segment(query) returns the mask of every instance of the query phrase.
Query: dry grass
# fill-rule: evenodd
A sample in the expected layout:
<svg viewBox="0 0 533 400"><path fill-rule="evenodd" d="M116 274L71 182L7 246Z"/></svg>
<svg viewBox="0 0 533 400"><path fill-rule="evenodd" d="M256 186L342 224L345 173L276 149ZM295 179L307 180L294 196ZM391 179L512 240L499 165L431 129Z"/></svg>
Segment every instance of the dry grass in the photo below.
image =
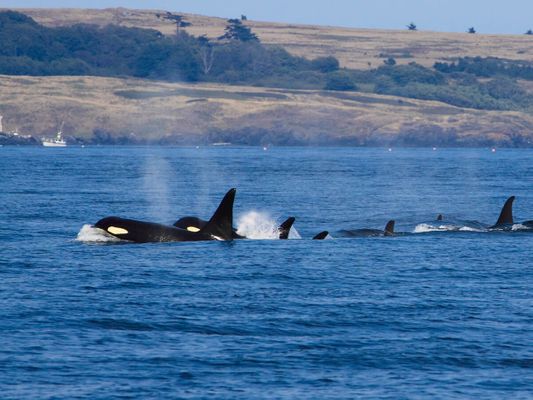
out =
<svg viewBox="0 0 533 400"><path fill-rule="evenodd" d="M0 76L0 114L5 116L4 125L6 129L18 128L19 132L46 136L54 133L62 120L66 121L64 130L67 135L90 139L97 128L116 136L133 136L157 141L167 137L184 138L187 143L208 143L222 139L236 143L291 143L314 144L333 143L356 144L405 144L442 145L497 143L501 145L514 145L518 137L521 143L533 143L533 118L525 114L513 112L495 112L460 109L440 103L366 94L319 91L289 91L222 85L165 83L141 80L92 77L22 77Z"/></svg>
<svg viewBox="0 0 533 400"><path fill-rule="evenodd" d="M367 144L442 145L533 145L533 116L518 112L483 111L457 108L442 103L368 94L269 89L208 84L181 84L141 80L92 77L26 77L0 76L0 114L4 116L4 128L40 136L53 134L64 119L66 135L90 139L96 130L104 131L115 137L126 136L156 140L166 139L191 143L208 143L216 141L231 141L237 143ZM339 58L345 67L368 68L382 63L382 56L394 56L401 62L415 61L429 66L438 60L468 55L493 56L514 59L533 60L532 37L352 29L267 23L248 21L263 42L280 44L295 54L311 57L333 55ZM156 11L119 9L98 10L64 9L20 9L44 25L56 26L83 22L104 25L110 23L156 29L172 35L173 25L156 17ZM187 14L185 18L193 24L188 30L195 35L206 34L212 38L222 34L226 20Z"/></svg>
<svg viewBox="0 0 533 400"><path fill-rule="evenodd" d="M414 61L430 67L434 62L462 56L491 56L512 59L533 61L533 37L524 35L491 35L459 33L446 33L422 31L353 29L322 26L313 26L247 21L263 42L281 45L294 54L310 58L332 55L338 58L343 66L353 68L368 68L381 65L384 57L393 56L400 64ZM175 28L170 22L157 18L155 14L163 12L159 10L136 10L120 8L100 9L19 9L41 23L48 26L66 25L75 23L112 24L156 29L166 34L172 34ZM214 39L223 33L226 21L220 18L188 14L183 14L192 25L186 30L195 35L206 34Z"/></svg>

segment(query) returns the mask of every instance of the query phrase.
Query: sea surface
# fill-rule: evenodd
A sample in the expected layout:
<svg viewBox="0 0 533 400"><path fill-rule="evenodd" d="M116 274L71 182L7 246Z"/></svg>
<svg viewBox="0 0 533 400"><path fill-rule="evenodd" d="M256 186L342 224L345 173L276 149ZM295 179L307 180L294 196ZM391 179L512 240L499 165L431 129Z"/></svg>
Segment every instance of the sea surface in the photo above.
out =
<svg viewBox="0 0 533 400"><path fill-rule="evenodd" d="M533 219L533 150L487 149L280 148L230 147L85 147L50 148L0 147L0 398L5 399L209 398L404 399L533 399L533 234L519 222ZM125 244L111 239L90 225L109 215L171 224L181 216L195 215L208 219L227 190L236 187L235 227L252 239L220 242ZM485 229L496 221L504 201L515 194L515 224L508 232ZM342 237L342 231L364 228L383 229L387 220L395 219L398 236ZM291 215L297 218L290 240L275 240L275 226ZM325 241L315 241L310 238L324 229L331 233Z"/></svg>

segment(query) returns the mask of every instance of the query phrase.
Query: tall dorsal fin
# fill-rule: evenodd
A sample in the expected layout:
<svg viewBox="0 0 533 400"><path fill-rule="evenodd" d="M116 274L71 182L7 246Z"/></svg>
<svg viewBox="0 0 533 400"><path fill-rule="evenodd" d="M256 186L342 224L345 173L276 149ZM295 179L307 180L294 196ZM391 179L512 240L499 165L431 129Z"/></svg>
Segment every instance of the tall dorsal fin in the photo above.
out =
<svg viewBox="0 0 533 400"><path fill-rule="evenodd" d="M394 220L390 220L386 225L384 232L384 236L393 236L394 234L394 230L395 222Z"/></svg>
<svg viewBox="0 0 533 400"><path fill-rule="evenodd" d="M326 236L330 233L327 231L323 231L319 233L312 238L314 240L322 240L326 238Z"/></svg>
<svg viewBox="0 0 533 400"><path fill-rule="evenodd" d="M295 217L289 217L288 219L281 224L278 228L279 235L279 239L288 239L288 236L291 228L295 221Z"/></svg>
<svg viewBox="0 0 533 400"><path fill-rule="evenodd" d="M442 214L438 214L437 218L436 219L437 221L441 221L443 220L443 216Z"/></svg>
<svg viewBox="0 0 533 400"><path fill-rule="evenodd" d="M220 240L233 240L233 234L232 224L233 220L233 205L236 193L236 189L232 187L226 194L213 215L206 225L199 232L211 235Z"/></svg>
<svg viewBox="0 0 533 400"><path fill-rule="evenodd" d="M507 199L502 209L499 217L495 225L498 226L498 225L502 225L513 224L513 212L512 208L514 199L515 201L515 196L512 196Z"/></svg>

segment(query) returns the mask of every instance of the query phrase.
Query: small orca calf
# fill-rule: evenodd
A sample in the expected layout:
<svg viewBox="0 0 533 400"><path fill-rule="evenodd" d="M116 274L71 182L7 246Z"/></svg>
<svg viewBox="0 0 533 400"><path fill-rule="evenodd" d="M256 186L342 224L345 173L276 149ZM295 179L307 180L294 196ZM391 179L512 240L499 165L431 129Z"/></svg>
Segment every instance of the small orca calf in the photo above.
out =
<svg viewBox="0 0 533 400"><path fill-rule="evenodd" d="M340 232L343 236L350 237L361 237L384 236L395 236L394 229L395 223L394 219L387 222L384 230L375 229L371 229L363 228L365 229L347 230L341 230Z"/></svg>
<svg viewBox="0 0 533 400"><path fill-rule="evenodd" d="M236 192L234 188L228 191L210 220L206 222L202 228L194 232L186 229L154 223L121 218L112 216L104 218L98 221L95 226L120 239L141 243L153 242L194 241L220 240L227 241L233 240L233 231L232 227L233 217L233 205Z"/></svg>
<svg viewBox="0 0 533 400"><path fill-rule="evenodd" d="M511 228L514 223L513 212L513 203L515 199L515 196L510 196L506 201L501 211L498 219L495 225L488 228L490 229L503 230ZM529 228L533 228L533 220L529 221L525 221L520 224Z"/></svg>
<svg viewBox="0 0 533 400"><path fill-rule="evenodd" d="M208 222L197 217L189 216L181 218L172 225L174 226L192 232L198 232L206 226ZM288 239L289 233L295 221L295 217L290 217L282 223L278 228L279 238L284 240ZM246 237L238 234L236 229L232 227L232 233L233 239L246 239Z"/></svg>

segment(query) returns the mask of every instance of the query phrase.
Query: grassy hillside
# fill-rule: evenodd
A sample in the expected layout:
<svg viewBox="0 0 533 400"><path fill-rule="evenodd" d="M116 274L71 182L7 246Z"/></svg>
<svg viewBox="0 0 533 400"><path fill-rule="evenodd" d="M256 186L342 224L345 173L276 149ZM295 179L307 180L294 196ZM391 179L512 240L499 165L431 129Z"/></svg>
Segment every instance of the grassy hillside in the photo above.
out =
<svg viewBox="0 0 533 400"><path fill-rule="evenodd" d="M462 109L436 102L403 99L390 96L322 91L293 91L219 85L166 83L140 80L90 77L15 77L1 76L0 104L6 130L17 127L20 133L33 133L46 136L54 133L61 121L65 121L64 134L90 141L97 137L99 142L118 143L128 141L185 144L206 144L223 141L237 144L314 145L326 144L375 145L471 146L478 145L532 146L533 142L533 118L526 113L471 110Z"/></svg>
<svg viewBox="0 0 533 400"><path fill-rule="evenodd" d="M310 145L333 144L358 145L459 146L533 146L533 119L525 105L522 111L493 111L462 108L434 101L358 92L274 89L231 85L173 83L129 78L0 76L0 115L4 115L4 129L44 136L52 135L63 120L65 134L88 142L111 143L133 142L146 143L205 144L223 141L238 144ZM341 61L342 66L365 69L383 65L383 58L394 57L400 65L414 61L430 67L435 62L466 56L488 56L533 61L533 37L458 34L426 32L387 31L277 24L248 21L263 43L280 44L294 54L310 58L333 55ZM156 17L157 11L117 9L95 10L65 9L26 9L20 10L46 26L59 26L77 23L112 24L157 29L167 34L173 34L174 25ZM222 34L226 21L220 18L185 15L191 26L185 29L192 34L216 37ZM527 93L533 93L532 81L519 81ZM439 86L432 86L433 90L441 91Z"/></svg>
<svg viewBox="0 0 533 400"><path fill-rule="evenodd" d="M431 66L437 61L444 61L452 58L468 56L495 57L510 59L533 61L533 36L519 35L492 35L460 33L448 33L400 30L374 30L260 22L248 20L247 23L264 43L279 44L294 54L310 58L333 55L339 59L343 67L362 69L374 67L382 64L384 58L392 56L400 63L416 62L426 66ZM18 9L46 26L59 26L83 22L101 25L114 24L156 29L166 34L172 34L175 28L170 22L157 18L155 14L165 12L160 10L135 10L119 8L101 10L69 9ZM192 25L184 29L195 35L205 34L213 38L220 36L223 32L226 23L226 19L188 14L182 14Z"/></svg>

